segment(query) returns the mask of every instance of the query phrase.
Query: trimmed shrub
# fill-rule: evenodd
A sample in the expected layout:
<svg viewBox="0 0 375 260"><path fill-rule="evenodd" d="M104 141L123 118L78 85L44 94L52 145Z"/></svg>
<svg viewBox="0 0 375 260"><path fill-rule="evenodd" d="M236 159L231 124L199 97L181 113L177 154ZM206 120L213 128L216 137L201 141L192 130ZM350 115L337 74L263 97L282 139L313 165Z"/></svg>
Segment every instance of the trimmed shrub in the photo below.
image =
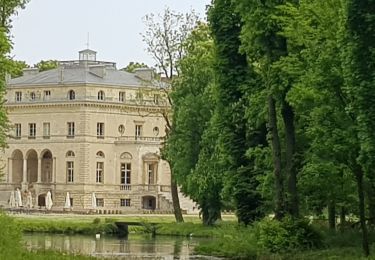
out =
<svg viewBox="0 0 375 260"><path fill-rule="evenodd" d="M319 248L323 246L323 236L310 224L308 220L304 219L293 220L290 218L285 218L281 221L265 219L257 223L255 226L257 241L258 246L263 249L273 253L278 252L283 252L298 249L306 249Z"/></svg>

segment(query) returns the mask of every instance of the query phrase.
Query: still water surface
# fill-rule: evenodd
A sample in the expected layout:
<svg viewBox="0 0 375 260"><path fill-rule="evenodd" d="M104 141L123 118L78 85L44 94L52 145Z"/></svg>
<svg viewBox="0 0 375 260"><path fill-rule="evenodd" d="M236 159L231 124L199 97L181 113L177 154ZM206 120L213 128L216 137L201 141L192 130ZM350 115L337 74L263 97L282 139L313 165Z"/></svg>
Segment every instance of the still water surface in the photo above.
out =
<svg viewBox="0 0 375 260"><path fill-rule="evenodd" d="M207 238L190 238L167 236L161 236L153 237L146 235L142 235L130 234L126 237L120 238L112 236L103 236L99 239L95 239L95 235L90 236L76 235L42 234L38 233L32 233L28 234L24 234L23 239L28 249L49 249L89 255L100 257L116 257L116 259L161 259L165 260L174 259L221 259L219 258L195 255L194 248L198 243L204 243L212 239Z"/></svg>

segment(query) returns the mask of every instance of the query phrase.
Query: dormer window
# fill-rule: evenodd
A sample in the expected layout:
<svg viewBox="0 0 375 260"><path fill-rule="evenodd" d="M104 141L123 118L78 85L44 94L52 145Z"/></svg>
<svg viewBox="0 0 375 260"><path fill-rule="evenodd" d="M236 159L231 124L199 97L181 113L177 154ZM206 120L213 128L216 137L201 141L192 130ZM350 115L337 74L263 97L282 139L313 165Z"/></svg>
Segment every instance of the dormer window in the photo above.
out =
<svg viewBox="0 0 375 260"><path fill-rule="evenodd" d="M16 93L15 91L15 98L16 102L21 102L22 100L22 92L17 91Z"/></svg>
<svg viewBox="0 0 375 260"><path fill-rule="evenodd" d="M104 100L105 94L104 96L104 91L99 91L98 94L97 98L99 99L97 100Z"/></svg>
<svg viewBox="0 0 375 260"><path fill-rule="evenodd" d="M72 90L71 89L68 93L68 99L71 100L75 100L75 92Z"/></svg>

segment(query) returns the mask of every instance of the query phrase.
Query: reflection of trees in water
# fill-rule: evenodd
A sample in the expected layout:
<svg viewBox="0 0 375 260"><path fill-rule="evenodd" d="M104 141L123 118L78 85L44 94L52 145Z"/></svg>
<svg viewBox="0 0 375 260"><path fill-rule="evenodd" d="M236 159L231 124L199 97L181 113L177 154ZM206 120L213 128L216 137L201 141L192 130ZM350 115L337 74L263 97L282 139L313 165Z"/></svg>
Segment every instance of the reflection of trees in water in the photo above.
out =
<svg viewBox="0 0 375 260"><path fill-rule="evenodd" d="M175 256L180 256L181 250L181 249L183 242L181 239L177 238L176 239L174 243L173 254Z"/></svg>
<svg viewBox="0 0 375 260"><path fill-rule="evenodd" d="M142 242L141 247L141 252L150 253L155 253L156 251L156 242L154 238L145 238L145 241L137 241L138 243Z"/></svg>

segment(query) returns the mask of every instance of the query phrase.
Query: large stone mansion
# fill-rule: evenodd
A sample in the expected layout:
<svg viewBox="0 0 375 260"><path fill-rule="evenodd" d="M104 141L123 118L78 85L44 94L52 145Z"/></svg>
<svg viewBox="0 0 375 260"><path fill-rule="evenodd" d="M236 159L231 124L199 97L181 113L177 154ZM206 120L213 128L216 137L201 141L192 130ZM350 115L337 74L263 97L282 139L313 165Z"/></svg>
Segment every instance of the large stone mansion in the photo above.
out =
<svg viewBox="0 0 375 260"><path fill-rule="evenodd" d="M152 69L138 69L133 73L117 70L115 63L96 61L96 51L87 49L79 52L79 60L65 61L60 62L58 68L41 72L34 68L25 69L22 77L8 79L5 106L12 126L11 137L7 140L8 146L1 157L3 165L3 181L0 185L0 204L6 205L11 191L19 188L22 192L31 191L37 208L44 208L46 192L51 191L54 205L52 209L63 209L67 192L69 191L73 210L88 210L92 208L92 194L96 196L97 209L127 212L147 210L171 210L170 187L170 171L168 163L160 159L160 150L165 132L165 121L162 115L169 107L161 84L154 81Z"/></svg>

